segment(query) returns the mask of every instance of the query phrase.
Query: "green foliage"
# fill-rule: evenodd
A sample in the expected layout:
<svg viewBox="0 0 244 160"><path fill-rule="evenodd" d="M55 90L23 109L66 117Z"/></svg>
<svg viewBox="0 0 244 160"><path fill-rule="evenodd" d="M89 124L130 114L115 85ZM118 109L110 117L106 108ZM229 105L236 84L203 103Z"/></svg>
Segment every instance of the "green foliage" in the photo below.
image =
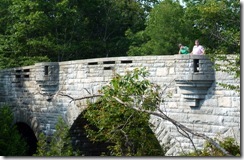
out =
<svg viewBox="0 0 244 160"><path fill-rule="evenodd" d="M222 140L215 138L215 139L220 145L223 148L231 154L235 156L240 156L240 147L237 143L234 138L230 137L227 137ZM196 151L198 152L193 152L186 154L183 155L186 156L226 156L221 151L208 142L207 141L204 145L204 148L201 150Z"/></svg>
<svg viewBox="0 0 244 160"><path fill-rule="evenodd" d="M185 11L184 13L184 8L180 5L179 1L166 0L162 1L152 9L146 22L146 28L143 33L143 31L137 33L136 32L134 36L131 34L127 37L134 40L128 52L129 55L163 55L178 54L178 43L189 44L189 38L191 35L191 27L188 22L184 17Z"/></svg>
<svg viewBox="0 0 244 160"><path fill-rule="evenodd" d="M211 60L215 62L213 68L217 71L223 72L233 76L235 79L240 80L240 54L233 54L235 55L228 54L230 55L222 54L217 54L222 52L220 51L215 51L218 53L214 54L210 54L209 56L211 59ZM217 84L227 89L234 90L239 93L240 93L240 84L224 83L222 83L218 82Z"/></svg>
<svg viewBox="0 0 244 160"><path fill-rule="evenodd" d="M184 33L188 33L187 29L187 24L185 20L183 19L184 17L184 12L183 8L180 4L180 3L176 1L174 2L170 0L165 0L155 7L150 14L149 21L148 19L146 31L150 37L152 42L149 44L153 44L154 46L153 54L158 54L156 55L163 54L176 54L176 47L180 41L181 44L182 42L188 39Z"/></svg>
<svg viewBox="0 0 244 160"><path fill-rule="evenodd" d="M160 89L158 85L152 83L145 77L149 75L149 73L144 66L143 68L137 68L132 71L127 71L125 75L121 76L122 75L117 75L111 80L110 85L103 87L102 92L103 92L105 97L116 97L120 99L120 100L128 103L129 104L134 104L134 106L138 105L142 102L143 102L142 107L142 109L146 109L155 110L156 108L156 103L158 102L159 94L159 89Z"/></svg>
<svg viewBox="0 0 244 160"><path fill-rule="evenodd" d="M3 57L1 54L0 56L0 69L9 68L15 67L24 66L32 65L38 62L48 62L50 61L48 57L44 56L36 56L30 57L31 56L16 57L7 58L9 57Z"/></svg>
<svg viewBox="0 0 244 160"><path fill-rule="evenodd" d="M55 62L60 56L61 58L67 49L71 50L70 49L70 45L73 39L71 38L74 36L74 32L72 32L75 16L75 7L66 0L58 1L38 1L24 0L26 1L18 0L12 0L12 4L8 6L9 13L11 21L8 21L6 29L3 34L5 38L4 42L1 48L2 53L7 57L11 57L18 61L18 58L23 59L22 57L27 57L28 59L38 57L47 57L53 61L55 56ZM11 56L10 56L6 53L11 53Z"/></svg>
<svg viewBox="0 0 244 160"><path fill-rule="evenodd" d="M85 3L83 2L80 4L82 13L85 17L88 22L86 29L88 35L84 41L87 42L84 47L85 47L85 52L82 53L87 55L86 57L94 57L117 56L125 56L131 41L125 38L125 32L129 29L135 32L145 29L144 23L146 16L148 12L152 7L155 0L138 1L116 0L110 0L104 1L100 0L96 0L91 2L89 1ZM148 2L153 2L149 4Z"/></svg>
<svg viewBox="0 0 244 160"><path fill-rule="evenodd" d="M47 137L43 134L45 133L40 133L38 140L37 147L37 153L33 156L73 156L77 155L77 153L73 151L70 137L69 136L69 129L61 117L59 117L56 126L56 130L52 137Z"/></svg>
<svg viewBox="0 0 244 160"><path fill-rule="evenodd" d="M153 51L153 49L149 43L149 41L147 44L143 44L151 39L150 38L145 31L141 31L136 33L134 33L130 30L127 30L126 32L127 40L128 38L131 42L131 46L130 44L129 49L127 52L128 55L131 56L142 56L151 54Z"/></svg>
<svg viewBox="0 0 244 160"><path fill-rule="evenodd" d="M215 0L208 0L203 3L198 3L196 6L192 7L197 14L198 15L192 13L188 18L195 19L193 24L197 30L201 32L202 36L200 37L203 44L208 48L214 50L219 50L226 54L232 53L240 53L240 45L239 47L240 41L240 1L234 0L235 1L221 0L223 1ZM188 13L193 11L189 8ZM212 51L208 52L211 53Z"/></svg>
<svg viewBox="0 0 244 160"><path fill-rule="evenodd" d="M9 107L10 106L5 105L4 106L0 106L0 147L0 155L3 156L26 156L28 147L26 141L22 138L15 125L13 125L13 114Z"/></svg>
<svg viewBox="0 0 244 160"><path fill-rule="evenodd" d="M126 104L132 103L133 104L139 103L140 99L145 99L145 103L143 104L143 108L147 109L151 108L153 110L155 106L157 96L157 91L149 89L154 85L144 78L149 73L144 69L136 69L132 72L128 72L123 76L117 75L111 80L110 84L104 87L103 87L100 92L105 95L99 99L94 103L90 103L84 115L88 120L91 125L87 125L86 129L90 139L94 141L106 142L111 144L108 148L110 151L110 155L119 156L155 156L164 155L166 148L161 148L155 136L148 125L149 115L145 113L139 112L123 104L119 103L114 98L114 96L118 98ZM132 97L138 97L135 102Z"/></svg>
<svg viewBox="0 0 244 160"><path fill-rule="evenodd" d="M88 58L111 56L125 56L130 44L129 40L125 38L125 31L129 29L136 32L145 28L144 22L150 10L157 0L130 1L124 0L99 0L87 1L65 0L47 0L49 1L38 0L34 1L30 0L2 0L0 6L0 11L1 15L0 22L1 27L0 32L0 68L13 67L27 65L42 61L61 61Z"/></svg>

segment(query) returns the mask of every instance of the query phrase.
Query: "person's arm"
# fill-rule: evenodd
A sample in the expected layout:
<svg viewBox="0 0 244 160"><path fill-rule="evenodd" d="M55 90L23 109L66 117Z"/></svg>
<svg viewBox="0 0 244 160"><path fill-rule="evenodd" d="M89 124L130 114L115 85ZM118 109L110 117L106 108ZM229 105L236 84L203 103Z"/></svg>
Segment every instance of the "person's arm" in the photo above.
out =
<svg viewBox="0 0 244 160"><path fill-rule="evenodd" d="M205 50L203 46L202 45L201 49L203 56L205 54Z"/></svg>

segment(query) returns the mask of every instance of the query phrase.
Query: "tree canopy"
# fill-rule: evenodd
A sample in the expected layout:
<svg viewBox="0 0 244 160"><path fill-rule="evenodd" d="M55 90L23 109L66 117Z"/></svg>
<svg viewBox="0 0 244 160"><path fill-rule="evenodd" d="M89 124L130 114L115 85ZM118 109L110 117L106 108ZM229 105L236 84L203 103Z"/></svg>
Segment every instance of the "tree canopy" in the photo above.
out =
<svg viewBox="0 0 244 160"><path fill-rule="evenodd" d="M201 44L205 47L209 49L208 53L222 53L220 54L240 53L240 2L236 0L232 1L224 0L215 0L197 1L185 0L184 6L178 1L164 0L153 8L145 22L146 26L145 30L132 34L132 32L128 32L129 37L133 42L127 54L134 55L161 54L176 54L178 49L177 43L181 43L191 48L193 47L195 39L199 39Z"/></svg>
<svg viewBox="0 0 244 160"><path fill-rule="evenodd" d="M2 0L0 6L0 11L1 15L0 22L0 68L6 68L20 66L30 65L36 62L49 61L62 61L91 58L125 56L156 55L170 55L178 53L178 43L182 43L192 49L195 39L199 39L201 44L207 49L207 55L214 54L213 58L225 60L227 59L216 55L225 54L234 54L238 56L233 64L229 62L229 72L234 71L239 78L240 74L240 1L235 0L231 1L227 0L207 0L203 1L185 0L181 3L177 0L137 0L133 1L121 0L59 0L51 0L47 1L39 0L35 1L27 0Z"/></svg>
<svg viewBox="0 0 244 160"><path fill-rule="evenodd" d="M156 0L131 1L123 0L83 0L79 1L75 0L51 0L47 1L39 0L35 1L27 0L2 0L0 7L1 16L0 21L1 28L0 31L0 67L3 68L21 66L33 64L42 61L62 61L88 58L112 56L120 56L125 55L130 43L125 36L125 30L130 29L136 32L145 28L144 21L149 12Z"/></svg>

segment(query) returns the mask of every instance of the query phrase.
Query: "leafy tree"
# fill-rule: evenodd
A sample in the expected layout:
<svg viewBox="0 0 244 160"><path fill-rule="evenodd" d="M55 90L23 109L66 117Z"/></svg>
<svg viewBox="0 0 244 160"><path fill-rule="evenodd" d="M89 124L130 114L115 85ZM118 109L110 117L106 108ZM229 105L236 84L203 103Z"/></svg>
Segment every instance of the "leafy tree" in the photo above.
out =
<svg viewBox="0 0 244 160"><path fill-rule="evenodd" d="M47 1L39 0L35 1L29 0L5 0L0 4L1 14L0 24L5 27L0 28L0 64L2 68L28 65L42 61L61 61L88 58L111 56L119 56L126 55L130 42L125 37L125 31L129 29L136 32L145 28L144 22L149 11L157 0L136 1L118 0L98 0L88 1L83 0L79 1L75 0L51 0Z"/></svg>
<svg viewBox="0 0 244 160"><path fill-rule="evenodd" d="M191 22L194 27L193 29L198 31L200 34L198 35L202 42L207 48L211 49L210 51L216 50L221 54L225 53L226 54L240 53L240 2L236 0L232 1L225 0L219 1L221 0L206 0L206 1L199 3L194 2L195 5L187 3L189 6L186 11L188 19L195 19Z"/></svg>
<svg viewBox="0 0 244 160"><path fill-rule="evenodd" d="M134 33L130 30L127 30L126 33L127 38L131 41L131 45L129 46L129 50L127 52L128 55L131 56L142 56L152 54L153 50L153 49L149 43L150 37L149 36L144 30L142 31L136 32L138 33ZM146 43L147 41L148 43Z"/></svg>
<svg viewBox="0 0 244 160"><path fill-rule="evenodd" d="M61 117L59 117L56 126L56 130L54 133L52 137L45 136L44 133L40 133L37 146L37 153L33 156L74 156L78 154L72 150L71 140L69 136L69 129Z"/></svg>
<svg viewBox="0 0 244 160"><path fill-rule="evenodd" d="M9 107L10 106L5 105L0 107L0 150L0 155L3 156L26 156L28 147L26 142L21 136L16 127L13 123L13 114Z"/></svg>
<svg viewBox="0 0 244 160"><path fill-rule="evenodd" d="M24 0L26 1L18 0L11 0L12 2L8 7L9 15L9 19L6 24L7 24L6 30L2 33L5 39L3 44L1 48L1 52L5 55L4 56L14 60L15 64L13 62L12 66L19 66L33 64L33 62L44 61L48 61L50 60L55 61L59 61L64 57L67 50L71 50L71 45L76 34L73 30L77 17L75 7L72 3L67 0L57 1L54 0L50 1L45 1L37 0L39 1Z"/></svg>
<svg viewBox="0 0 244 160"><path fill-rule="evenodd" d="M126 0L105 0L107 1L99 0L91 1L84 1L86 2L81 1L79 6L80 10L88 22L87 24L86 33L87 34L85 41L86 43L80 45L84 45L84 57L90 57L121 56L125 56L129 46L130 42L125 36L125 32L129 29L136 32L145 28L144 22L148 13L154 4L158 2L157 0L130 1Z"/></svg>
<svg viewBox="0 0 244 160"><path fill-rule="evenodd" d="M128 108L122 104L118 103L113 97L115 96L120 98L126 102L133 100L129 97L132 95L138 97L138 99L142 98L147 100L144 105L144 106L148 108L152 106L156 103L155 99L157 96L156 92L151 90L147 90L149 85L151 85L148 80L140 81L139 82L140 76L145 76L147 73L143 70L138 70L132 73L128 72L126 76L116 75L110 83L110 85L104 87L101 91L104 95L95 103L90 103L88 108L85 113L85 116L88 120L91 125L86 127L90 139L94 141L98 141L106 142L111 144L108 148L110 151L110 155L119 156L155 156L164 155L166 151L166 147L162 149L150 128L148 125L149 117L148 113L142 113L138 112L131 108ZM152 93L150 97L142 97L143 93Z"/></svg>
<svg viewBox="0 0 244 160"><path fill-rule="evenodd" d="M182 156L224 156L223 152L222 152L214 146L208 142L205 142L204 147L202 150L198 150L194 152L186 153L188 154L182 154ZM227 137L221 140L220 138L215 138L215 140L219 142L220 146L224 148L230 153L235 156L240 156L240 146L236 143L234 138L230 137Z"/></svg>
<svg viewBox="0 0 244 160"><path fill-rule="evenodd" d="M178 43L189 44L189 39L191 31L191 27L187 21L184 16L185 12L183 7L180 5L179 1L165 0L160 3L154 7L150 13L147 21L146 22L146 30L136 33L133 37L133 32L128 32L128 38L133 41L132 46L131 44L130 49L128 52L129 55L166 55L173 54L177 53L178 49Z"/></svg>

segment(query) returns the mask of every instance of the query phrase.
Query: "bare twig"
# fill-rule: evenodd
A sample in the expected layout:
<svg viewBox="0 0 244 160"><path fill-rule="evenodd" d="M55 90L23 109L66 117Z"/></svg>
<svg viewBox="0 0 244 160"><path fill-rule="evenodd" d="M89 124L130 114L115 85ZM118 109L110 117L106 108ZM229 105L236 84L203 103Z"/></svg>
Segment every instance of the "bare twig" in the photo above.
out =
<svg viewBox="0 0 244 160"><path fill-rule="evenodd" d="M58 95L67 97L71 99L70 104L72 101L76 101L86 99L92 98L99 97L103 96L103 94L94 94L82 97L78 98L74 98L66 94L60 93Z"/></svg>

